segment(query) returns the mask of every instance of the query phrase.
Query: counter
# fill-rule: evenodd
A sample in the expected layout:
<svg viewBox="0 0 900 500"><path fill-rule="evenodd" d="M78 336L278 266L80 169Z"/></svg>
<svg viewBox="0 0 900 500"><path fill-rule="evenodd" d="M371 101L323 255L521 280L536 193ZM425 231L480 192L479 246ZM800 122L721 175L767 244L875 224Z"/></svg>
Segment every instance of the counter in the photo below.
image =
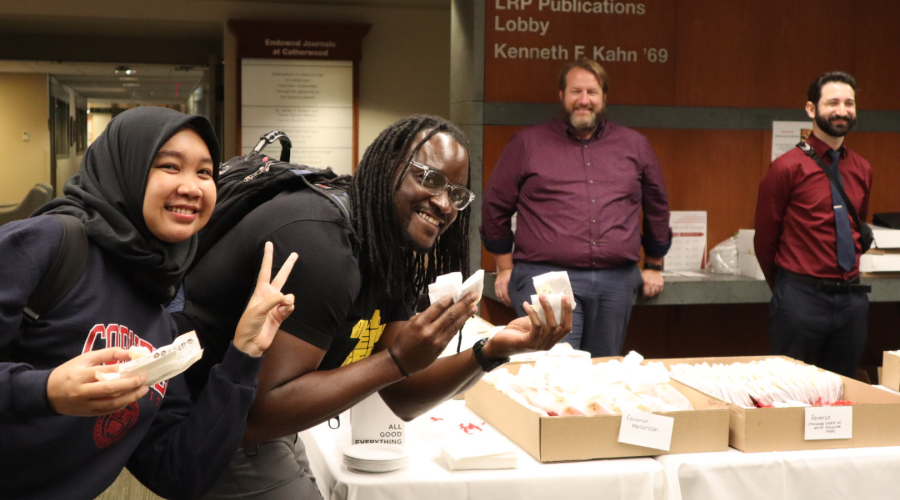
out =
<svg viewBox="0 0 900 500"><path fill-rule="evenodd" d="M634 305L675 305L768 303L772 295L765 281L742 276L703 273L703 277L666 276L664 291L656 297L651 298L637 297ZM871 302L900 302L900 278L895 273L888 277L863 277L862 283L872 285L872 291L869 296ZM484 295L495 300L494 285L495 273L485 273Z"/></svg>

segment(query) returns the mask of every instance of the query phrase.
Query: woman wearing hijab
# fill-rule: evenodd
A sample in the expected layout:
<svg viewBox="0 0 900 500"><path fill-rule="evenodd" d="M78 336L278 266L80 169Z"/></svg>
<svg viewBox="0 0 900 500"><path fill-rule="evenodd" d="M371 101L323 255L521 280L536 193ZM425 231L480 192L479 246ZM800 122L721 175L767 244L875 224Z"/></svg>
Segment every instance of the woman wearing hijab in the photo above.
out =
<svg viewBox="0 0 900 500"><path fill-rule="evenodd" d="M267 245L258 282L225 359L211 371L208 386L193 405L181 375L146 388L144 376L98 382L96 372L117 372L116 363L130 359L125 347L142 346L152 350L170 344L176 335L175 325L165 309L194 254L198 232L208 220L215 203L219 145L207 119L163 108L141 107L120 113L87 151L80 170L65 186L65 197L51 201L30 218L0 227L0 354L0 401L0 498L94 498L111 485L125 465L148 488L166 498L190 498L202 496L228 464L242 437L247 412L254 398L261 357L284 318L293 310L293 297L279 293L293 262L289 261L270 284L271 245ZM86 267L80 279L62 301L28 327L22 325L22 309L52 262L64 231L61 219L46 214L70 214L80 219L90 241Z"/></svg>

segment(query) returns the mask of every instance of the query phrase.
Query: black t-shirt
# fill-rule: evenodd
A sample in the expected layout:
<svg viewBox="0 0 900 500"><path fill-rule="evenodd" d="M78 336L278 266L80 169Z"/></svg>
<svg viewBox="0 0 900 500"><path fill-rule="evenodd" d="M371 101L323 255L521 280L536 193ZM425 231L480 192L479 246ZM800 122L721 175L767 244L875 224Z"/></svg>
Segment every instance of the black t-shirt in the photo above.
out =
<svg viewBox="0 0 900 500"><path fill-rule="evenodd" d="M282 330L327 352L318 369L331 369L367 357L386 323L406 320L411 316L402 302L389 300L384 292L386 287L382 280L364 279L360 272L355 234L348 219L334 203L310 188L282 193L258 207L246 216L207 253L185 279L185 312L175 315L181 331L195 329L205 350L203 359L190 369L187 377L193 391L205 382L205 369L217 361L233 337L235 327L255 286L266 240L274 243L273 277L291 252L297 252L299 257L282 291L295 294L295 310L281 326Z"/></svg>

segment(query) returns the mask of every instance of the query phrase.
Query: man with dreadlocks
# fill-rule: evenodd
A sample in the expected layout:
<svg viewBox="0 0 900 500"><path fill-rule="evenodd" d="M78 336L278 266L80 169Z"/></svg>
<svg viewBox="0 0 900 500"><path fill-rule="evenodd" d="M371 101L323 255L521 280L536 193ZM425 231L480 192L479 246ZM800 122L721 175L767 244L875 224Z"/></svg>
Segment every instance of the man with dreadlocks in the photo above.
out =
<svg viewBox="0 0 900 500"><path fill-rule="evenodd" d="M477 312L474 293L455 304L447 297L411 318L410 308L436 276L457 270L468 276L468 206L472 200L466 137L456 126L439 117L416 115L402 119L381 133L365 153L352 179L338 178L325 190L349 190L351 219L319 192L307 189L281 193L250 212L197 263L185 282L186 297L192 308L213 312L205 318L177 316L181 330L196 329L207 352L213 351L235 315L235 303L245 300L252 278L239 275L267 240L276 244L275 267L293 251L301 256L281 291L297 296L295 312L283 323L264 359L256 401L249 415L242 448L208 498L276 499L321 498L296 433L332 418L377 391L396 414L407 421L472 386L485 373L516 353L548 349L571 330L571 309L566 305L559 325L544 298L545 325L532 310L486 342L451 357L437 358L466 320ZM189 384L202 378L188 375Z"/></svg>

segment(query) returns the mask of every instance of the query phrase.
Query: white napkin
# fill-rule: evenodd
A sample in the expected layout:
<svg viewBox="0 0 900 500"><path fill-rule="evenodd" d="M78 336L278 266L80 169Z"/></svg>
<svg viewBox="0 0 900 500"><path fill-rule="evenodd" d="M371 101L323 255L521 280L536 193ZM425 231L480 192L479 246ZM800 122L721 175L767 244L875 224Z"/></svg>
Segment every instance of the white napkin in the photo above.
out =
<svg viewBox="0 0 900 500"><path fill-rule="evenodd" d="M437 277L434 283L429 285L428 288L430 302L433 304L446 296L451 295L462 286L462 275L459 271L443 275Z"/></svg>
<svg viewBox="0 0 900 500"><path fill-rule="evenodd" d="M467 436L456 439L444 439L436 441L441 450L441 456L449 470L496 469L505 469L516 468L518 463L518 457L513 447L498 436L481 434L477 436Z"/></svg>
<svg viewBox="0 0 900 500"><path fill-rule="evenodd" d="M562 323L562 299L565 295L561 293L556 293L552 294L544 294L547 299L558 324ZM542 323L546 323L544 312L543 308L539 300L539 295L531 295L532 307L534 309ZM574 310L575 303L570 301L570 303L573 307Z"/></svg>
<svg viewBox="0 0 900 500"><path fill-rule="evenodd" d="M537 294L565 294L569 299L573 309L575 308L575 300L570 281L566 271L559 271L555 272L550 272L533 277L533 281L535 288Z"/></svg>
<svg viewBox="0 0 900 500"><path fill-rule="evenodd" d="M474 273L463 283L461 273L457 272L450 273L443 275L437 277L434 283L429 285L428 289L430 302L434 303L447 296L452 296L454 303L458 302L467 294L473 291L477 293L476 303L480 302L483 291L483 286L484 270L479 270Z"/></svg>
<svg viewBox="0 0 900 500"><path fill-rule="evenodd" d="M562 322L561 300L563 296L569 297L569 302L573 310L576 308L576 304L570 281L567 272L563 271L551 272L533 277L533 281L537 294L531 296L532 303L532 307L536 312L542 322L545 322L544 312L539 300L539 295L546 295L558 324Z"/></svg>

